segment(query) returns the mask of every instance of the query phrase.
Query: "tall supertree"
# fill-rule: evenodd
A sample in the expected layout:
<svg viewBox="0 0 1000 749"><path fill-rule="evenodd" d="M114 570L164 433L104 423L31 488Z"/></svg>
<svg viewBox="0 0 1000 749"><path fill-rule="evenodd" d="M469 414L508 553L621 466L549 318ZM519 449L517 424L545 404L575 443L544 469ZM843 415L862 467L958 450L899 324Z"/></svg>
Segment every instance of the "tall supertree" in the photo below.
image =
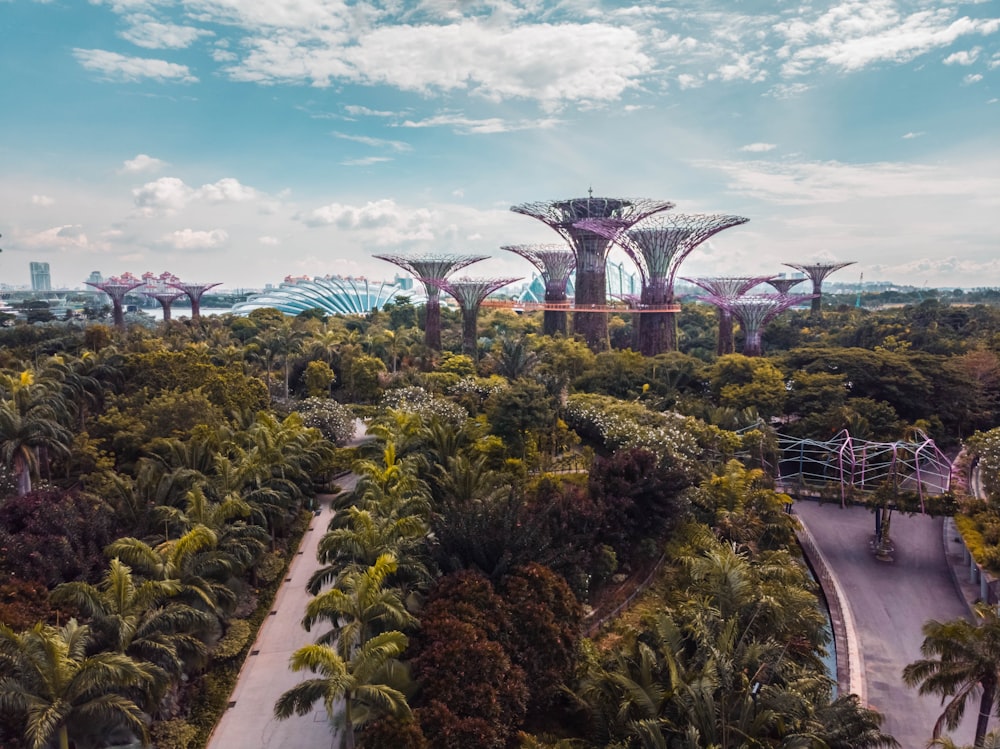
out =
<svg viewBox="0 0 1000 749"><path fill-rule="evenodd" d="M821 307L822 283L825 278L838 270L853 264L855 260L841 263L818 263L806 264L784 263L784 265L798 270L807 276L812 282L812 293L811 316L822 316Z"/></svg>
<svg viewBox="0 0 1000 749"><path fill-rule="evenodd" d="M178 289L189 297L192 309L191 316L192 321L200 319L200 300L205 291L215 287L221 285L221 282L209 283L195 283L169 282L168 286Z"/></svg>
<svg viewBox="0 0 1000 749"><path fill-rule="evenodd" d="M662 213L648 217L629 229L621 219L588 219L578 222L576 226L596 233L612 241L623 249L638 267L642 282L640 304L645 308L661 308L674 304L674 283L676 274L683 260L702 243L720 231L748 222L744 217L716 214L684 214ZM676 349L676 312L665 309L661 311L648 311L636 316L639 327L639 348L644 355L651 356Z"/></svg>
<svg viewBox="0 0 1000 749"><path fill-rule="evenodd" d="M430 254L418 256L392 255L386 254L373 257L392 263L405 269L423 283L427 299L425 309L426 314L425 331L425 345L436 351L441 351L440 286L436 283L446 281L448 277L459 270L489 257L484 255L460 255Z"/></svg>
<svg viewBox="0 0 1000 749"><path fill-rule="evenodd" d="M576 256L574 331L582 335L592 349L600 351L608 348L608 317L606 309L606 263L611 244L607 238L575 225L586 219L621 219L623 228L628 228L650 215L672 208L674 203L649 199L601 198L589 197L529 203L513 206L512 211L538 219L556 231L569 244Z"/></svg>
<svg viewBox="0 0 1000 749"><path fill-rule="evenodd" d="M125 324L123 302L127 294L143 284L142 280L134 277L131 273L127 273L120 277L112 277L102 282L84 282L87 284L105 293L110 297L112 304L114 325L120 330L125 330Z"/></svg>
<svg viewBox="0 0 1000 749"><path fill-rule="evenodd" d="M743 351L744 356L759 356L762 352L762 344L761 340L763 328L779 314L789 308L812 298L812 295L800 295L790 296L778 294L764 294L727 298L710 295L702 298L706 301L728 311L740 321L745 337Z"/></svg>
<svg viewBox="0 0 1000 749"><path fill-rule="evenodd" d="M474 359L478 359L478 348L477 344L478 334L477 326L479 309L483 301L491 294L500 288L521 279L513 278L503 278L481 279L463 278L450 281L433 278L421 278L423 282L444 291L453 297L459 305L463 322L462 350L464 354L468 355Z"/></svg>
<svg viewBox="0 0 1000 749"><path fill-rule="evenodd" d="M793 287L803 282L805 278L774 278L766 280L766 283L773 287L779 294L787 295Z"/></svg>
<svg viewBox="0 0 1000 749"><path fill-rule="evenodd" d="M576 263L574 253L567 245L555 244L522 245L506 246L500 248L519 255L533 264L539 272L545 285L544 303L567 305L567 285ZM558 309L545 309L543 319L543 333L546 335L567 334L567 311Z"/></svg>
<svg viewBox="0 0 1000 749"><path fill-rule="evenodd" d="M182 291L168 291L155 289L143 290L145 295L159 302L162 308L163 314L163 321L168 323L171 319L171 307L174 301L186 294Z"/></svg>
<svg viewBox="0 0 1000 749"><path fill-rule="evenodd" d="M751 277L715 277L699 278L681 277L686 281L694 284L706 290L714 297L725 299L733 299L743 296L752 288L769 280L771 276L755 276ZM734 353L734 345L732 316L728 309L722 306L716 305L719 310L719 325L717 343L717 356Z"/></svg>

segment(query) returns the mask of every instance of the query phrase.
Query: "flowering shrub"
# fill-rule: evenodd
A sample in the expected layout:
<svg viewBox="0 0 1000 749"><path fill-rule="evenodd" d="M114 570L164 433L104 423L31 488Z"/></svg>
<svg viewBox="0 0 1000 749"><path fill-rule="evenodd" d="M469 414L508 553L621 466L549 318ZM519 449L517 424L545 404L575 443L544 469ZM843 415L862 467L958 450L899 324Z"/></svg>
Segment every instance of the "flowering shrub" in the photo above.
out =
<svg viewBox="0 0 1000 749"><path fill-rule="evenodd" d="M435 418L452 427L457 429L467 420L467 414L465 409L446 398L429 392L420 386L411 386L387 391L381 400L381 405L386 408L418 415L425 421Z"/></svg>
<svg viewBox="0 0 1000 749"><path fill-rule="evenodd" d="M316 397L310 397L291 405L292 409L301 415L305 426L319 429L325 438L340 446L345 444L354 437L356 426L356 420L354 414L346 407L333 399Z"/></svg>
<svg viewBox="0 0 1000 749"><path fill-rule="evenodd" d="M566 409L566 423L580 434L602 442L610 450L645 448L663 460L668 458L685 470L695 471L705 452L700 437L705 437L706 426L695 419L677 414L655 412L638 403L621 401L607 396L588 394L574 394L569 397Z"/></svg>

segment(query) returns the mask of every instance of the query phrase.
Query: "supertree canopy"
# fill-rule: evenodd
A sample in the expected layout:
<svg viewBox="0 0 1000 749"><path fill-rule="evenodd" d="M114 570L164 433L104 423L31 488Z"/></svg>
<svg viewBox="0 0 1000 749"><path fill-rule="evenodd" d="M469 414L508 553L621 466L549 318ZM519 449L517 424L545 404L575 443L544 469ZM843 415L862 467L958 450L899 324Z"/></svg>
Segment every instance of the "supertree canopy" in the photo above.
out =
<svg viewBox="0 0 1000 749"><path fill-rule="evenodd" d="M186 294L182 291L165 291L154 289L144 289L143 293L147 296L159 302L162 308L163 314L163 321L168 323L171 319L171 307L173 302Z"/></svg>
<svg viewBox="0 0 1000 749"><path fill-rule="evenodd" d="M771 276L755 276L751 277L714 277L700 278L682 277L682 279L699 286L709 292L712 296L723 299L733 299L743 296L751 289L769 280ZM734 353L734 346L732 316L729 310L722 306L717 305L719 310L719 328L717 342L717 356Z"/></svg>
<svg viewBox="0 0 1000 749"><path fill-rule="evenodd" d="M650 215L673 208L674 203L649 199L601 198L589 197L528 203L511 207L511 211L538 219L560 234L575 253L576 261L574 331L581 334L589 345L597 351L609 348L606 302L606 262L611 243L608 239L585 228L577 227L578 223L586 219L618 219L626 229ZM584 313L585 307L594 309Z"/></svg>
<svg viewBox="0 0 1000 749"><path fill-rule="evenodd" d="M514 278L499 278L481 279L463 278L452 281L428 278L421 278L424 283L433 285L451 295L460 307L463 323L463 353L475 359L478 355L477 341L478 337L477 325L479 308L484 300L495 291L520 279Z"/></svg>
<svg viewBox="0 0 1000 749"><path fill-rule="evenodd" d="M683 260L702 243L722 230L748 222L747 218L737 216L714 214L685 214L661 213L648 217L629 228L619 219L585 219L575 225L605 237L621 247L637 265L642 279L641 305L645 307L663 307L674 304L674 283L676 274ZM639 328L639 345L642 353L651 356L676 349L676 312L664 310L637 315Z"/></svg>
<svg viewBox="0 0 1000 749"><path fill-rule="evenodd" d="M789 308L812 298L812 295L799 295L791 296L776 294L763 294L728 298L711 295L702 298L707 302L727 310L740 321L745 337L743 354L747 356L759 356L762 352L761 336L764 327L779 314Z"/></svg>
<svg viewBox="0 0 1000 749"><path fill-rule="evenodd" d="M109 296L112 302L113 317L114 325L121 330L125 329L123 302L126 294L140 286L145 282L129 273L125 273L120 277L112 277L102 282L84 282L87 284L103 292Z"/></svg>
<svg viewBox="0 0 1000 749"><path fill-rule="evenodd" d="M770 285L780 294L788 294L791 289L805 280L804 278L774 278L766 280L766 283Z"/></svg>
<svg viewBox="0 0 1000 749"><path fill-rule="evenodd" d="M461 269L489 257L482 255L462 255L430 254L419 256L412 256L389 254L381 254L374 257L394 264L405 269L423 283L427 298L426 305L425 344L431 349L441 351L440 291L439 282L446 281L449 276Z"/></svg>
<svg viewBox="0 0 1000 749"><path fill-rule="evenodd" d="M533 264L540 273L545 286L544 303L549 304L567 304L567 286L570 276L575 268L575 257L573 252L567 245L557 244L523 245L505 246L500 249L518 254ZM567 333L567 311L558 309L546 309L544 313L543 326L543 333L547 335L563 334Z"/></svg>
<svg viewBox="0 0 1000 749"><path fill-rule="evenodd" d="M197 283L169 282L167 285L179 290L189 297L191 304L191 319L194 320L200 319L200 300L205 291L215 287L221 285L221 282L209 283Z"/></svg>
<svg viewBox="0 0 1000 749"><path fill-rule="evenodd" d="M825 278L838 270L853 264L855 260L841 263L817 263L807 264L785 263L783 264L804 273L813 283L812 295L811 315L818 316L822 315L821 308L822 283Z"/></svg>

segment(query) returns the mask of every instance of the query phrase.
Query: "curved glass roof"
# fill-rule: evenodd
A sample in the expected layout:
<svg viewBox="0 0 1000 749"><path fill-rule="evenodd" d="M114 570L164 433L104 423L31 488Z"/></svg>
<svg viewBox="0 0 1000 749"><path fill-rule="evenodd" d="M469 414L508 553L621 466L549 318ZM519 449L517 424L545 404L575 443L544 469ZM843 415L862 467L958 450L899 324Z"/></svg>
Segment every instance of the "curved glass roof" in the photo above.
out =
<svg viewBox="0 0 1000 749"><path fill-rule="evenodd" d="M288 279L277 288L254 295L244 302L234 305L232 313L245 316L255 309L273 307L288 315L293 316L310 309L318 309L329 315L364 315L374 310L380 309L397 295L409 297L415 304L424 302L424 294L414 288L405 288L397 282L378 282L362 278L327 276L328 277Z"/></svg>

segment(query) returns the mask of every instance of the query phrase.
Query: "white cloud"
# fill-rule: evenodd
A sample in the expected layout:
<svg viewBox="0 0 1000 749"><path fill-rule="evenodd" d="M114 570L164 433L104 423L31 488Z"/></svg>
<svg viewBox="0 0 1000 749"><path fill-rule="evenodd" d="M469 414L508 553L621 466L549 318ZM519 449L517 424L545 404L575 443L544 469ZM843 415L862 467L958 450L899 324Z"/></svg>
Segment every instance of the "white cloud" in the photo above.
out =
<svg viewBox="0 0 1000 749"><path fill-rule="evenodd" d="M516 121L507 121L501 118L472 119L456 113L446 113L419 120L406 120L398 126L408 128L451 127L459 134L488 134L539 129L548 129L560 124L561 120L554 118L546 118L534 120Z"/></svg>
<svg viewBox="0 0 1000 749"><path fill-rule="evenodd" d="M276 237L268 235L263 235L258 237L258 243L268 246L276 246L281 243L280 239Z"/></svg>
<svg viewBox="0 0 1000 749"><path fill-rule="evenodd" d="M493 101L515 98L536 100L550 108L567 101L612 102L639 83L653 69L653 61L643 50L643 39L634 29L598 23L578 24L527 24L513 27L469 18L448 25L384 25L368 29L354 40L340 29L335 32L295 30L276 37L258 36L248 40L249 54L226 71L237 80L264 82L304 82L324 87L340 81L370 84L386 84L402 90L421 92L464 90Z"/></svg>
<svg viewBox="0 0 1000 749"><path fill-rule="evenodd" d="M979 82L983 80L983 74L970 74L963 77L963 84L967 85L971 85Z"/></svg>
<svg viewBox="0 0 1000 749"><path fill-rule="evenodd" d="M857 71L877 62L907 62L931 50L949 46L964 36L994 34L1000 27L1000 19L974 19L964 16L959 18L953 8L944 8L920 10L903 16L894 0L847 0L827 10L815 19L798 18L777 24L774 28L786 41L776 54L785 61L781 71L787 76L804 75L818 64L825 64L847 72Z"/></svg>
<svg viewBox="0 0 1000 749"><path fill-rule="evenodd" d="M191 74L187 66L156 59L130 57L104 50L75 48L73 52L77 60L85 69L99 73L107 79L132 82L150 79L163 82L168 81L178 81L188 83L197 82L197 78Z"/></svg>
<svg viewBox="0 0 1000 749"><path fill-rule="evenodd" d="M989 61L987 65L990 70L1000 67L1000 52L993 54Z"/></svg>
<svg viewBox="0 0 1000 749"><path fill-rule="evenodd" d="M760 142L743 145L740 150L744 152L750 152L754 153L767 152L774 150L777 146L775 144Z"/></svg>
<svg viewBox="0 0 1000 749"><path fill-rule="evenodd" d="M902 139L915 139L921 137L926 134L924 131L912 132L913 131L905 133L902 137L901 135Z"/></svg>
<svg viewBox="0 0 1000 749"><path fill-rule="evenodd" d="M34 232L29 232L16 238L19 245L30 249L42 251L97 251L107 249L105 244L91 242L82 224L65 224Z"/></svg>
<svg viewBox="0 0 1000 749"><path fill-rule="evenodd" d="M172 232L162 238L161 243L179 250L202 249L215 249L228 243L229 235L225 230L217 229L206 231L193 230L189 228Z"/></svg>
<svg viewBox="0 0 1000 749"><path fill-rule="evenodd" d="M374 147L384 147L399 152L403 152L413 150L409 143L400 141L376 138L368 136L363 136L355 135L339 132L334 132L331 134L340 139L351 141Z"/></svg>
<svg viewBox="0 0 1000 749"><path fill-rule="evenodd" d="M352 159L347 159L340 162L341 165L346 166L367 166L379 163L388 162L394 160L389 157L370 156Z"/></svg>
<svg viewBox="0 0 1000 749"><path fill-rule="evenodd" d="M955 64L965 66L972 65L978 58L981 51L981 47L975 47L969 50L958 51L947 56L943 60L943 64L947 65L951 65Z"/></svg>
<svg viewBox="0 0 1000 749"><path fill-rule="evenodd" d="M397 112L382 110L375 110L364 106L354 105L346 105L343 110L349 115L354 116L363 116L382 117L386 118L399 116Z"/></svg>
<svg viewBox="0 0 1000 749"><path fill-rule="evenodd" d="M382 199L359 206L334 203L316 209L299 217L306 225L315 228L330 226L347 231L359 231L368 233L375 244L381 246L390 244L434 239L439 234L440 218L435 211L424 208L412 209L400 207L391 199Z"/></svg>
<svg viewBox="0 0 1000 749"><path fill-rule="evenodd" d="M128 18L129 26L125 31L121 32L121 37L138 46L150 49L182 49L188 47L201 37L215 35L211 31L190 26L184 26L160 22L150 16L140 14Z"/></svg>
<svg viewBox="0 0 1000 749"><path fill-rule="evenodd" d="M47 207L54 205L55 201L53 198L45 195L36 194L31 196L31 203L36 206Z"/></svg>
<svg viewBox="0 0 1000 749"><path fill-rule="evenodd" d="M146 172L154 172L166 166L166 162L150 156L146 154L140 153L134 158L125 161L119 173L126 174L130 174Z"/></svg>
<svg viewBox="0 0 1000 749"><path fill-rule="evenodd" d="M198 201L217 204L222 203L242 203L258 199L263 195L254 188L244 185L234 178L224 178L214 183L204 185L196 189L185 184L181 179L173 177L163 177L132 190L135 205L143 215L150 216L163 213L169 214L178 212L191 202Z"/></svg>

